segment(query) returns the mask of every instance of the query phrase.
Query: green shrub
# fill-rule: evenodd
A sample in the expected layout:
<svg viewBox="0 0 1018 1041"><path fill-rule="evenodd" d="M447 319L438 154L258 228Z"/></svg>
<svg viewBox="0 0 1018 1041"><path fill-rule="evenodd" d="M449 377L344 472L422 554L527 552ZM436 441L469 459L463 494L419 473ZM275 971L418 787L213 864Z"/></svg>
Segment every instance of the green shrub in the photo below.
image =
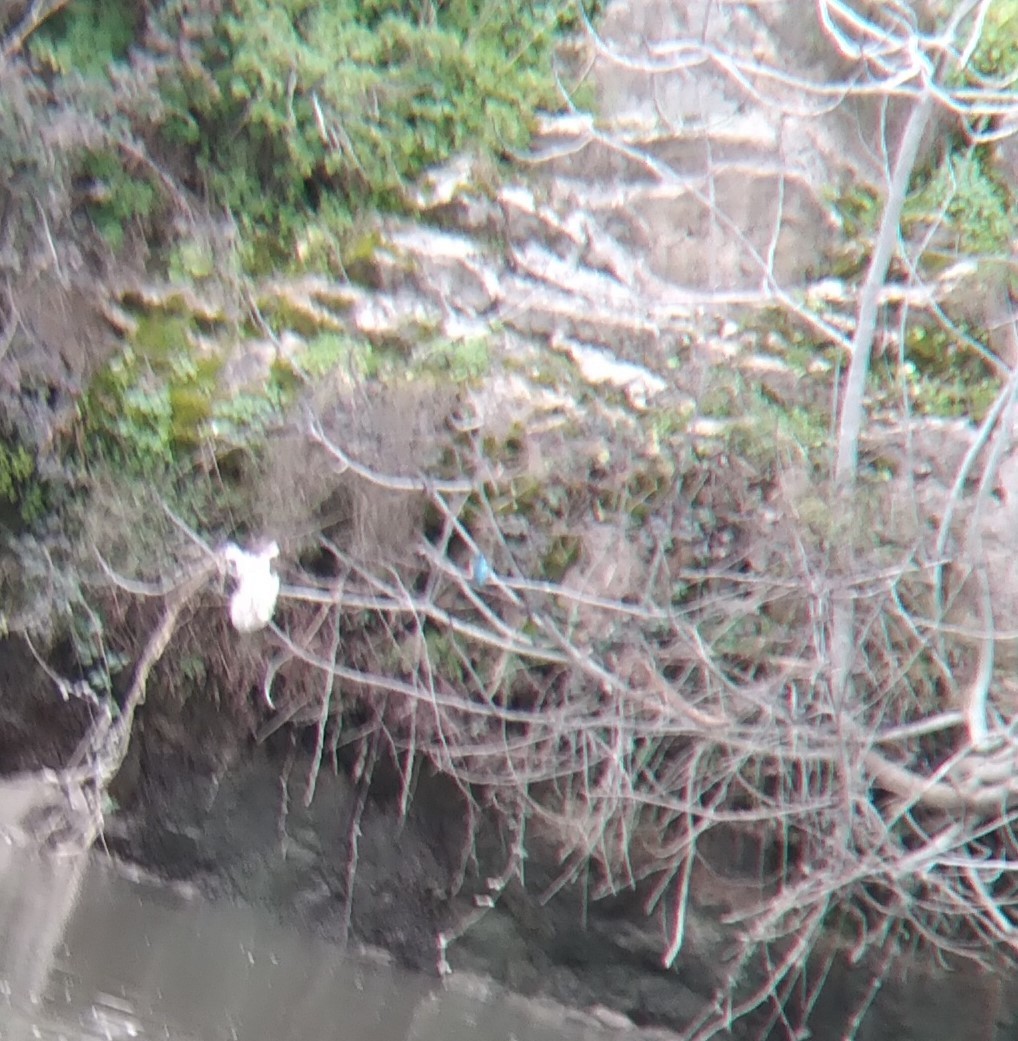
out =
<svg viewBox="0 0 1018 1041"><path fill-rule="evenodd" d="M1015 222L1014 202L1007 187L991 173L983 149L969 149L962 152L950 152L933 172L925 186L906 204L905 219L936 220L942 217L951 236L953 249L960 254L990 256L999 255L1008 249Z"/></svg>
<svg viewBox="0 0 1018 1041"><path fill-rule="evenodd" d="M240 256L248 270L263 273L293 264L320 265L339 254L326 234L306 241L309 227L341 233L363 209L400 207L407 183L424 169L462 150L497 156L526 144L536 112L561 104L552 68L553 50L563 33L578 27L579 17L571 0L446 0L218 0L198 5L182 0L139 6L123 0L75 0L43 22L28 41L28 54L53 111L76 116L60 131L60 149L67 149L71 134L80 180L96 182L99 195L87 198L96 224L113 248L119 247L130 222L152 215L161 194L172 196L178 208L187 188L229 211L241 233ZM159 226L158 244L173 247L173 229Z"/></svg>
<svg viewBox="0 0 1018 1041"><path fill-rule="evenodd" d="M421 371L458 383L467 383L481 379L490 372L492 365L491 349L487 339L478 337L464 340L450 340L442 339L423 348L419 353L418 366Z"/></svg>
<svg viewBox="0 0 1018 1041"><path fill-rule="evenodd" d="M120 250L128 227L133 222L146 222L152 217L159 200L158 191L149 180L135 176L125 170L122 158L113 150L105 149L100 151L89 151L84 155L80 168L80 174L91 182L94 202L88 207L96 227L113 250Z"/></svg>
<svg viewBox="0 0 1018 1041"><path fill-rule="evenodd" d="M552 48L568 21L569 6L558 0L513 5L497 0L464 0L451 4L301 0L234 0L207 41L204 66L212 71L212 80L197 74L178 85L178 124L200 128L196 138L202 163L216 196L229 207L251 242L266 234L289 243L311 217L341 227L363 206L399 207L407 180L462 149L496 155L525 144L536 112L560 104L550 71Z"/></svg>
<svg viewBox="0 0 1018 1041"><path fill-rule="evenodd" d="M1008 78L1018 72L1018 2L1014 0L994 0L987 10L979 44L973 56L972 67L980 76Z"/></svg>
<svg viewBox="0 0 1018 1041"><path fill-rule="evenodd" d="M0 442L0 502L14 508L21 522L29 525L41 518L45 510L45 498L44 487L37 474L34 454L24 445L18 442L5 439Z"/></svg>
<svg viewBox="0 0 1018 1041"><path fill-rule="evenodd" d="M99 76L106 73L111 63L124 60L136 33L138 6L129 0L94 0L94 2L71 2L42 24L31 40L31 54L37 62L58 73L83 77Z"/></svg>
<svg viewBox="0 0 1018 1041"><path fill-rule="evenodd" d="M161 379L128 348L109 362L95 379L84 400L85 446L86 455L111 459L130 473L153 473L173 463L172 412L169 383Z"/></svg>

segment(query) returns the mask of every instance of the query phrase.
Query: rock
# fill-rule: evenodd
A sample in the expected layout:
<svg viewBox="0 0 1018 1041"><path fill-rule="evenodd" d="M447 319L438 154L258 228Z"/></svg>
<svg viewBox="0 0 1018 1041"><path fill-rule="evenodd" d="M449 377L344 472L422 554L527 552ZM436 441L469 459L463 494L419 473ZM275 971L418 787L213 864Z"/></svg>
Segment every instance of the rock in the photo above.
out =
<svg viewBox="0 0 1018 1041"><path fill-rule="evenodd" d="M478 315L490 311L500 297L499 280L489 258L485 257L477 242L463 236L410 225L391 231L389 241L408 268L409 278L419 292L462 313Z"/></svg>
<svg viewBox="0 0 1018 1041"><path fill-rule="evenodd" d="M472 156L466 155L456 158L446 165L434 169L425 174L412 196L412 203L423 218L435 224L475 233L492 233L500 223L498 208L482 186L487 179Z"/></svg>
<svg viewBox="0 0 1018 1041"><path fill-rule="evenodd" d="M581 378L591 386L608 386L623 392L632 407L639 411L646 411L649 399L665 391L668 385L665 380L643 367L630 362L621 361L605 350L571 341L563 337L554 337L551 344L553 348L567 354L578 368Z"/></svg>

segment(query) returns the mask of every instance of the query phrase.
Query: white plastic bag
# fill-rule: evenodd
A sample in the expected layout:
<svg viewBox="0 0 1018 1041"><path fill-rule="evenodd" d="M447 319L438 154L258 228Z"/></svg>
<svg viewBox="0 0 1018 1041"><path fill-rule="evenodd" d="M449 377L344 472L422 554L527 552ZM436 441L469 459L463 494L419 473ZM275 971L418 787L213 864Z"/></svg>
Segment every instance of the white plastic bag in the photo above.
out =
<svg viewBox="0 0 1018 1041"><path fill-rule="evenodd" d="M235 629L240 632L247 633L262 629L271 621L280 589L280 578L272 570L272 561L278 557L280 548L274 541L259 552L249 552L231 542L224 547L223 554L231 572L239 583L230 600L230 618Z"/></svg>

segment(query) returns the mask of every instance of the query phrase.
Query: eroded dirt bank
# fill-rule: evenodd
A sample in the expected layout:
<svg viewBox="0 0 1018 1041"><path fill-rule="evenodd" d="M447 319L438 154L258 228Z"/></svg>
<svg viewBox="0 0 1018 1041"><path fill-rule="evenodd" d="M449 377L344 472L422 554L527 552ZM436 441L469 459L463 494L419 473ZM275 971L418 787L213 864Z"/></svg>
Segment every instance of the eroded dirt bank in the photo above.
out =
<svg viewBox="0 0 1018 1041"><path fill-rule="evenodd" d="M667 898L648 916L653 881L605 897L599 878L571 871L534 827L523 870L506 883L506 865L513 865L513 837L502 832L482 790L469 806L462 792L425 766L414 776L408 793L401 770L376 762L370 792L352 778L365 764L343 750L317 777L315 797L305 806L311 763L311 731L274 736L259 746L223 725L222 716L171 713L155 705L139 710L131 752L112 790L119 803L100 842L111 854L166 880L223 900L249 902L339 945L382 947L401 963L431 973L469 971L491 977L518 992L592 1011L601 1022L624 1031L627 1023L682 1032L703 1023L737 946L731 915L759 898L760 850L736 841L709 851L703 862L713 865L693 881L685 947L671 970L661 966L675 904ZM1004 982L967 968L946 975L920 960L902 977L904 961L882 985L857 1037L867 1039L1005 1038L1018 1013ZM853 966L842 956L830 963L815 950L816 981L824 980L811 1015L806 1012L811 995L793 996L785 1011L808 1021L816 1037L841 1036L848 1008L857 1008L883 967L870 963ZM52 705L46 721L23 717L22 767L34 759L63 761L81 728L72 702ZM30 698L8 698L5 733L18 733L19 715L38 703L48 678L9 640L0 660ZM750 1039L787 1036L766 1000L758 1010L719 1035ZM23 840L49 825L45 806L22 807L18 835L9 820L4 833Z"/></svg>
<svg viewBox="0 0 1018 1041"><path fill-rule="evenodd" d="M255 901L341 942L378 944L417 968L485 971L512 986L639 1023L746 1038L793 1036L808 1021L816 1036L1008 1037L1007 985L967 967L939 976L910 951L924 929L945 947L1012 938L1010 871L988 878L986 833L1006 864L1015 784L1013 669L980 633L1015 628L1012 418L995 361L957 391L961 407L1002 408L1000 428L920 416L937 390L917 372L876 382L853 509L833 509L826 449L866 238L829 247L839 219L824 194L874 169L871 133L898 131L863 99L829 110L830 122L788 114L785 97L753 97L701 48L713 5L614 5L594 57L613 132L588 119L548 119L536 141L532 179L493 188L469 161L433 173L408 218L379 220L340 276L266 277L238 287L209 276L184 286L137 277L108 289L110 350L174 349L173 372L210 359L225 396L246 402L280 370L306 381L297 406L272 427L257 462L226 448L209 469L251 466L243 508L216 500L189 531L148 486L127 503L95 495L83 536L87 618L102 623L38 658L16 637L3 646L3 769L59 768L54 791L115 855L227 899ZM218 539L265 537L283 542L277 628L240 637L231 629ZM994 292L973 294L981 272L961 264L884 287L884 352L905 350L904 312L928 322L966 297L968 318L991 326ZM742 4L718 45L756 57L801 48L818 83L840 73L816 28L807 41ZM6 589L15 626L31 631L33 604L52 598L60 570L39 546L28 546ZM855 701L832 698L831 603L847 591L856 613ZM76 836L44 805L15 822L10 834L55 847ZM695 78L669 66L670 33L705 58ZM977 836L945 851L929 839L961 818L976 820ZM997 438L977 482L972 463L992 435Z"/></svg>

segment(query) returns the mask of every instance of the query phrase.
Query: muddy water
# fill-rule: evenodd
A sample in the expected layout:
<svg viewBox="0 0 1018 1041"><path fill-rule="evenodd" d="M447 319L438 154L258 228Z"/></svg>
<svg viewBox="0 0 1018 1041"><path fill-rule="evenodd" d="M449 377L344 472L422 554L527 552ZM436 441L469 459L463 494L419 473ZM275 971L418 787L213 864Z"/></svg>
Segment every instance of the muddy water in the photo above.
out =
<svg viewBox="0 0 1018 1041"><path fill-rule="evenodd" d="M131 879L100 856L47 858L0 846L0 1037L3 1041L159 1038L174 1041L288 1041L395 1041L399 1039L463 1041L544 1041L610 1037L613 1033L562 1009L522 1001L472 977L454 977L445 983L399 971L379 959L355 958L280 924L256 909L208 903L161 885Z"/></svg>

